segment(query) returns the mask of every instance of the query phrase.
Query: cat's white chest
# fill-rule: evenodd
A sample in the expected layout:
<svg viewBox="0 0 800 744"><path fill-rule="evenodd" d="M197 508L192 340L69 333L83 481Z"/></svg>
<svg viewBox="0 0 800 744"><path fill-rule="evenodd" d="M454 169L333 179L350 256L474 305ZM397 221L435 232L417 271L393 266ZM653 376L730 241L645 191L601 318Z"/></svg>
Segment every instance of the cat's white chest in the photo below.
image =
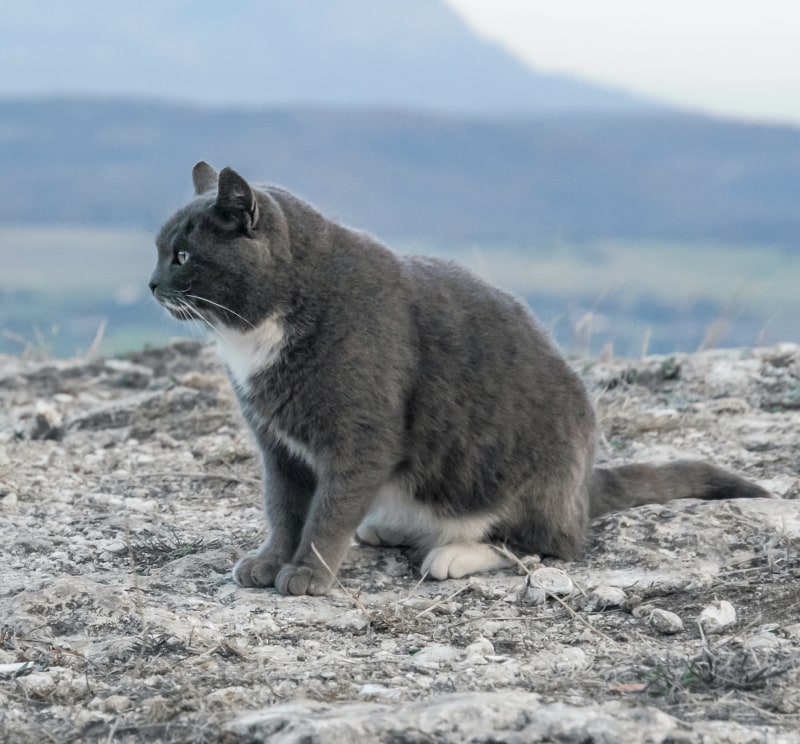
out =
<svg viewBox="0 0 800 744"><path fill-rule="evenodd" d="M226 365L235 383L242 389L246 389L252 375L271 365L278 357L284 342L284 332L281 320L278 316L269 316L257 326L244 332L229 328L221 328L216 341L217 352Z"/></svg>

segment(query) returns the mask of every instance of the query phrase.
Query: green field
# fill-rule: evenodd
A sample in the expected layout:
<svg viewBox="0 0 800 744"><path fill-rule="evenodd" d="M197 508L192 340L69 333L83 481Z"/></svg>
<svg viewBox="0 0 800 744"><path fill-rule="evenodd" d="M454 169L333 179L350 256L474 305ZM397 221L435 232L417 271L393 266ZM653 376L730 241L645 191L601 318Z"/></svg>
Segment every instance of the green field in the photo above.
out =
<svg viewBox="0 0 800 744"><path fill-rule="evenodd" d="M701 345L744 346L781 341L800 341L800 324L796 323L800 266L797 255L770 245L737 246L607 241L588 244L452 245L401 242L393 246L398 252L437 255L458 261L494 283L524 298L567 350L596 354L608 343L622 356L638 356L644 347L653 352L691 351ZM162 344L175 335L198 334L197 330L171 320L151 301L146 285L155 257L153 236L141 230L7 226L0 229L0 353L86 354L101 329L100 353L117 354L144 346Z"/></svg>

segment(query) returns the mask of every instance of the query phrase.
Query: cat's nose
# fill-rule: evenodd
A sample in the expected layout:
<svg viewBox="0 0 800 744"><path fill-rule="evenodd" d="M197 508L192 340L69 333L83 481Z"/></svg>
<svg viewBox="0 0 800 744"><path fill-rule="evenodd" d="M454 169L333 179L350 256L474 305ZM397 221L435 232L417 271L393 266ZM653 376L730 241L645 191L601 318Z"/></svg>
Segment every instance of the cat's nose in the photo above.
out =
<svg viewBox="0 0 800 744"><path fill-rule="evenodd" d="M151 279L149 283L149 287L152 293L156 293L155 292L158 287L159 286L157 281Z"/></svg>

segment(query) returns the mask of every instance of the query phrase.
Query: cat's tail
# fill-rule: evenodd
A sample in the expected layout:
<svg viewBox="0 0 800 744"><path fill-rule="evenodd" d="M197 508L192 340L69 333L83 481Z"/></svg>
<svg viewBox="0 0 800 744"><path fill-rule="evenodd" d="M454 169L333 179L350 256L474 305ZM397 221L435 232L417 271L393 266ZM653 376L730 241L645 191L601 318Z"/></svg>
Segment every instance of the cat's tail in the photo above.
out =
<svg viewBox="0 0 800 744"><path fill-rule="evenodd" d="M594 468L590 483L590 516L594 518L599 515L633 506L658 503L684 498L695 498L707 500L762 497L771 497L765 489L738 476L706 462L682 460L662 465L634 464L611 468Z"/></svg>

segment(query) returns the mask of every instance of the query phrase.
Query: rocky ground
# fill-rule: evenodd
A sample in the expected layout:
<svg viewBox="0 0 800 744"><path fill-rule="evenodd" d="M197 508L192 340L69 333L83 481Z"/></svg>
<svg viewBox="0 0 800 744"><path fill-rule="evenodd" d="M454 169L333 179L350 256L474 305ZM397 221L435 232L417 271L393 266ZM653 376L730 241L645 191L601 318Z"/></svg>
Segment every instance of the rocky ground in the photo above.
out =
<svg viewBox="0 0 800 744"><path fill-rule="evenodd" d="M800 346L787 346L642 360L577 363L598 403L602 433L602 459L608 462L663 460L687 455L708 458L759 481L776 499L649 506L607 516L594 523L585 559L568 564L525 562L518 570L441 583L421 582L402 551L354 546L341 573L341 585L328 597L283 598L270 590L240 590L228 578L235 559L263 538L258 462L220 369L208 350L188 341L123 360L40 361L0 357L0 739L4 742L348 742L795 742L800 734Z"/></svg>

